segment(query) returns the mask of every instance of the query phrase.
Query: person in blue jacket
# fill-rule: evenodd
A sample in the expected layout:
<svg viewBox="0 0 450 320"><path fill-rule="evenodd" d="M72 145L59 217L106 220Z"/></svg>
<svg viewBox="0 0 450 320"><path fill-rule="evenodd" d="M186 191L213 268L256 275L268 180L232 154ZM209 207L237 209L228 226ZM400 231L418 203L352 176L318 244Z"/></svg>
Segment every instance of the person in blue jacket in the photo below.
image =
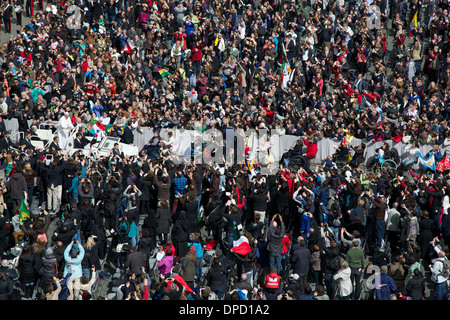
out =
<svg viewBox="0 0 450 320"><path fill-rule="evenodd" d="M307 240L309 235L311 224L310 226L310 221L312 217L313 217L311 213L307 212L304 212L301 218L300 228L300 232L306 242Z"/></svg>
<svg viewBox="0 0 450 320"><path fill-rule="evenodd" d="M196 254L199 262L196 268L195 272L198 280L200 280L202 275L202 269L203 253L203 249L198 236L198 233L191 233L189 236L190 243L189 241L188 246L193 245L196 249Z"/></svg>
<svg viewBox="0 0 450 320"><path fill-rule="evenodd" d="M85 253L84 246L78 245L78 241L74 240L66 248L64 252L65 266L63 275L65 278L68 273L71 273L67 286L69 290L74 297L78 297L78 293L80 285L80 280L82 276L82 268L81 263L84 257ZM77 250L74 246L74 244L77 244Z"/></svg>
<svg viewBox="0 0 450 320"><path fill-rule="evenodd" d="M388 270L388 266L384 265L382 266L381 267L381 271L378 277L376 277L373 281L375 289L376 300L390 300L390 295L394 293L394 294L398 294L398 289L393 278L387 274Z"/></svg>
<svg viewBox="0 0 450 320"><path fill-rule="evenodd" d="M76 175L72 180L72 182L71 186L68 191L69 193L72 192L72 199L73 203L78 203L78 189L80 181L84 179L85 175L85 160L83 160L82 165L81 171L79 170Z"/></svg>

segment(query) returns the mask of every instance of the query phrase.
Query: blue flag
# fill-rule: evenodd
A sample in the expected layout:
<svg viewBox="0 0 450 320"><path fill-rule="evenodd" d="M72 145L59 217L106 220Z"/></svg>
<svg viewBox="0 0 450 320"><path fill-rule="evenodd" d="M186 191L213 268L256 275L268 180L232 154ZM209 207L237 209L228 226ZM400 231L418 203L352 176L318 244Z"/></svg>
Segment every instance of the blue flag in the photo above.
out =
<svg viewBox="0 0 450 320"><path fill-rule="evenodd" d="M417 153L419 163L421 164L424 169L428 169L427 168L435 172L436 166L434 154L431 154L428 159L426 159L422 156L420 152L416 152L416 155Z"/></svg>

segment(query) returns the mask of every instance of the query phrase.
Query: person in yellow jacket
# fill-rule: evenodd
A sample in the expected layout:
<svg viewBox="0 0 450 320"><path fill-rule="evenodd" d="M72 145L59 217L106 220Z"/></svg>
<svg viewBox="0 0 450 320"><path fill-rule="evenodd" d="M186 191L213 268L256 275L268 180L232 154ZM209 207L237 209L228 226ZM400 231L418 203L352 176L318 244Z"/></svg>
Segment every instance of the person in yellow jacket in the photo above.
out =
<svg viewBox="0 0 450 320"><path fill-rule="evenodd" d="M258 167L257 159L251 158L249 153L251 150L251 148L246 148L245 151L245 158L241 166L243 170L246 174L252 175L254 170L256 170Z"/></svg>

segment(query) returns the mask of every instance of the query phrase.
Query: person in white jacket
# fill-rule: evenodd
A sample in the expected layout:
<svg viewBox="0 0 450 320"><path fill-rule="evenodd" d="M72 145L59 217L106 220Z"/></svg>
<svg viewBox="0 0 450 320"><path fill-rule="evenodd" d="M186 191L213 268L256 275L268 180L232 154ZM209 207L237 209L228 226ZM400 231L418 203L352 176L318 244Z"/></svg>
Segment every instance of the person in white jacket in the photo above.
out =
<svg viewBox="0 0 450 320"><path fill-rule="evenodd" d="M217 51L219 58L220 62L222 62L223 56L223 54L226 48L225 41L222 34L220 33L219 33L216 40L218 52Z"/></svg>
<svg viewBox="0 0 450 320"><path fill-rule="evenodd" d="M353 290L353 288L351 278L351 270L349 266L348 265L347 261L343 260L342 260L340 264L341 267L333 277L336 282L337 282L338 286L338 293L341 298L341 300L350 300L350 296Z"/></svg>
<svg viewBox="0 0 450 320"><path fill-rule="evenodd" d="M181 62L182 54L182 43L179 41L177 41L172 48L171 53L171 57L173 57L176 59L177 65L178 66L180 66Z"/></svg>
<svg viewBox="0 0 450 320"><path fill-rule="evenodd" d="M70 130L74 128L72 121L68 112L65 112L63 117L60 118L58 124L58 130L60 141L61 141L60 146L63 148L65 148L67 141L68 138L70 134Z"/></svg>
<svg viewBox="0 0 450 320"><path fill-rule="evenodd" d="M95 271L95 267L92 267L92 276L90 280L89 281L89 276L85 274L81 278L79 287L78 296L75 297L75 300L93 300L92 287L95 282L97 278L96 279L97 276Z"/></svg>
<svg viewBox="0 0 450 320"><path fill-rule="evenodd" d="M404 167L407 167L417 162L418 156L417 157L417 152L420 152L420 150L417 142L412 142L412 144L407 144L404 148L404 152L405 150L407 155L403 160L402 158L401 162Z"/></svg>
<svg viewBox="0 0 450 320"><path fill-rule="evenodd" d="M447 300L447 285L448 275L443 274L444 268L444 262L447 258L444 251L440 250L438 254L438 258L432 260L432 265L429 266L431 273L431 280L434 282L436 295L436 300Z"/></svg>

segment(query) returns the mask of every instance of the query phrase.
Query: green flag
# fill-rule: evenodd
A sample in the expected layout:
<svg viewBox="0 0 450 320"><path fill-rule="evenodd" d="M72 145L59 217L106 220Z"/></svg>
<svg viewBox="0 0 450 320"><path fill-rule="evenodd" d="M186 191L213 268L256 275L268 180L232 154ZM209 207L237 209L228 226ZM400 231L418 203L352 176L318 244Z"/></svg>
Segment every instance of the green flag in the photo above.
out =
<svg viewBox="0 0 450 320"><path fill-rule="evenodd" d="M24 199L22 199L22 200L19 212L19 216L20 222L23 222L29 219L30 217L30 215L28 207Z"/></svg>
<svg viewBox="0 0 450 320"><path fill-rule="evenodd" d="M162 68L157 68L157 70L160 74L162 78L166 76L171 75L171 73L166 69L164 68L160 69Z"/></svg>

